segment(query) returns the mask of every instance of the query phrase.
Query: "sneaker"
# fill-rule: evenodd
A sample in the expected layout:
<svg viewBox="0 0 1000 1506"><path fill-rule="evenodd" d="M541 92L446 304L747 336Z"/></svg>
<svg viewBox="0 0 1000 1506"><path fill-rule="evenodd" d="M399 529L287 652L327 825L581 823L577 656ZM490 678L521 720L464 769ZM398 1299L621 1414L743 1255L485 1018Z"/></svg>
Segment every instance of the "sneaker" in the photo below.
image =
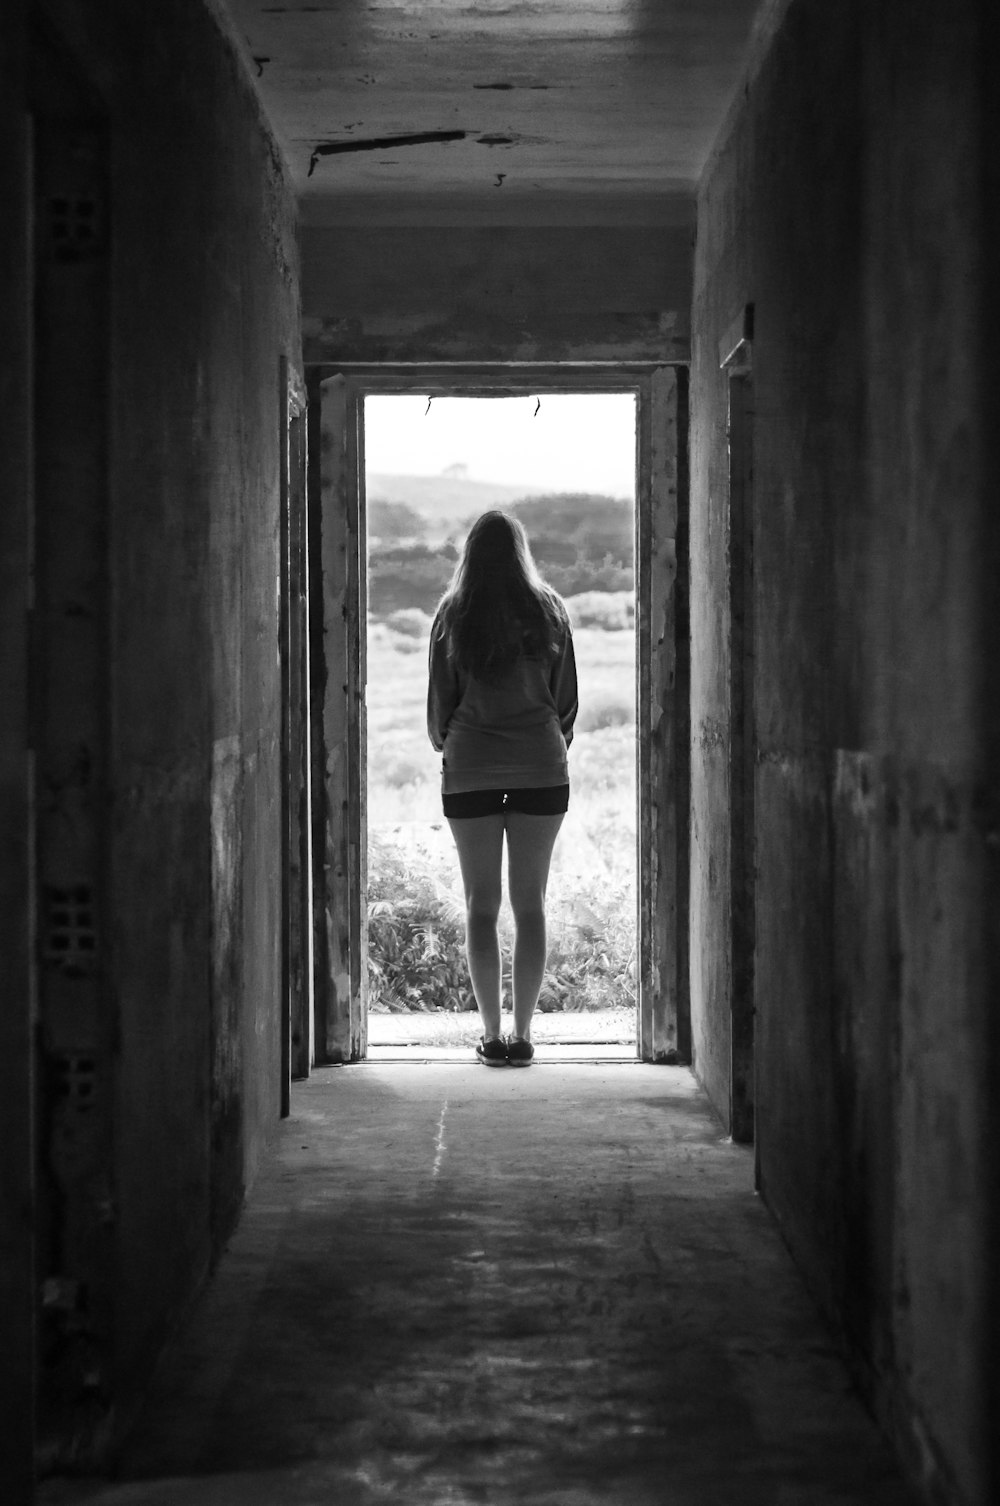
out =
<svg viewBox="0 0 1000 1506"><path fill-rule="evenodd" d="M525 1067L531 1064L534 1053L533 1044L528 1040L512 1036L507 1041L507 1060L510 1065L516 1067Z"/></svg>
<svg viewBox="0 0 1000 1506"><path fill-rule="evenodd" d="M484 1036L476 1049L477 1056L484 1065L492 1067L502 1067L507 1065L508 1057L508 1049L503 1037L487 1040Z"/></svg>

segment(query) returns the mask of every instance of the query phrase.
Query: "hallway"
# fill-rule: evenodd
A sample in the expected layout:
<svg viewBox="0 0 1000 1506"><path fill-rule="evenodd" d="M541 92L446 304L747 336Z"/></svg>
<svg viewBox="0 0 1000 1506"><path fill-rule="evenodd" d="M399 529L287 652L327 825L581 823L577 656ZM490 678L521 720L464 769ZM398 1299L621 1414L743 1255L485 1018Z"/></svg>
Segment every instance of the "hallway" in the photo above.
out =
<svg viewBox="0 0 1000 1506"><path fill-rule="evenodd" d="M695 1506L901 1500L897 1468L924 1506L990 1506L1000 1495L1000 1143L994 1129L1000 1061L1000 525L995 357L1000 341L1000 37L993 0L384 0L306 5L255 0L6 0L0 7L0 498L0 1354L2 1503L528 1503ZM541 1060L530 1073L485 1073L468 1062L366 1061L367 394L634 394L638 1056L647 1064ZM837 1358L841 1345L887 1452ZM580 709L601 699L580 675Z"/></svg>
<svg viewBox="0 0 1000 1506"><path fill-rule="evenodd" d="M295 1091L293 1110L185 1339L169 1354L123 1460L124 1483L96 1494L54 1481L41 1494L45 1503L95 1499L110 1506L155 1503L370 1506L524 1502L533 1505L807 1506L910 1502L752 1185L752 1155L728 1141L687 1069L615 1064L545 1065L529 1072L486 1073L476 1066L373 1065L321 1071Z"/></svg>

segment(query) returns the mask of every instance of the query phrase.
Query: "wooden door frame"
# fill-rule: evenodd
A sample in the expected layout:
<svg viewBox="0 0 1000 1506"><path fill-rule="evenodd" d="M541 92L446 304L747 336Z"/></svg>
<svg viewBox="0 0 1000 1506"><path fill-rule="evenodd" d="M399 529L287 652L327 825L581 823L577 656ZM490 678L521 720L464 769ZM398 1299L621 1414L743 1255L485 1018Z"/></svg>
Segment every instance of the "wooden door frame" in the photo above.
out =
<svg viewBox="0 0 1000 1506"><path fill-rule="evenodd" d="M303 376L285 355L280 358L279 395L281 426L279 516L279 656L281 676L281 962L282 1011L281 1026L281 1114L290 1112L290 1080L307 1076L312 1057L313 985L312 946L312 875L310 805L308 545L306 498L306 391Z"/></svg>
<svg viewBox="0 0 1000 1506"><path fill-rule="evenodd" d="M759 1182L759 1148L756 1144L755 1037L756 1013L755 968L756 857L755 784L757 754L754 687L755 661L754 602L754 471L753 305L748 305L720 341L719 363L727 378L728 516L728 592L730 647L730 958L731 980L730 1019L730 1131L735 1142L755 1144L755 1173Z"/></svg>
<svg viewBox="0 0 1000 1506"><path fill-rule="evenodd" d="M365 589L364 397L417 392L435 396L519 396L551 393L634 392L637 398L636 453L637 819L637 1054L643 1061L690 1061L690 1012L687 963L689 760L689 635L687 605L687 369L670 364L440 365L322 365L307 366L310 422L309 528L313 560L311 621L314 824L316 1062L362 1061L366 1053L366 907L361 902L367 878L364 777Z"/></svg>

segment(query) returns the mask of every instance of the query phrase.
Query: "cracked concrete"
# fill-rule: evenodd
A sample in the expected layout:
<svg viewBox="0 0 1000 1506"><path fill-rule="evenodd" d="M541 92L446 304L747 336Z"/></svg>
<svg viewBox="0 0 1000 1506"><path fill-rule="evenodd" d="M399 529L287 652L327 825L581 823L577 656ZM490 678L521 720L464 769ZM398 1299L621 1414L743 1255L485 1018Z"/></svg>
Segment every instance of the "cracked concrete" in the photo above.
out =
<svg viewBox="0 0 1000 1506"><path fill-rule="evenodd" d="M476 1066L365 1066L322 1070L295 1091L293 1111L190 1329L161 1366L147 1410L126 1448L116 1486L46 1486L43 1503L92 1500L104 1506L337 1502L341 1506L531 1503L535 1506L664 1506L855 1506L904 1506L909 1496L752 1185L752 1156L728 1142L690 1073L676 1067L541 1064L524 1073L489 1073Z"/></svg>

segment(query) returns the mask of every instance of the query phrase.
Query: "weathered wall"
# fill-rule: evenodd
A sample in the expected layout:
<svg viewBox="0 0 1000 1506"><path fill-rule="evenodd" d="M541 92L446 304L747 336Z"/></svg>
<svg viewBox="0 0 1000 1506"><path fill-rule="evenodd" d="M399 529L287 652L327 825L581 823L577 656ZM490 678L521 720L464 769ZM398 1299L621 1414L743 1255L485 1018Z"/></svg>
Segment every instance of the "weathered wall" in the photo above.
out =
<svg viewBox="0 0 1000 1506"><path fill-rule="evenodd" d="M24 279L28 256L27 122L22 108L25 40L22 4L13 2L0 9L0 199L5 207L5 227L0 239L0 539L0 807L0 1145L0 1355L0 1408L5 1422L0 1429L0 1486L14 1499L27 1499L34 1470L34 1346L33 1342L34 1240L32 1104L29 915L29 851L27 841L27 601L29 437L29 394L24 377L29 357L29 301Z"/></svg>
<svg viewBox="0 0 1000 1506"><path fill-rule="evenodd" d="M117 1180L121 1211L121 1366L129 1370L188 1291L231 1224L280 1106L280 719L276 608L281 354L298 355L294 206L248 84L206 10L174 0L155 14L121 3L114 18L115 254L115 461L113 529L116 837L114 859L117 971L122 1033Z"/></svg>
<svg viewBox="0 0 1000 1506"><path fill-rule="evenodd" d="M614 226L594 220L595 205L559 206L560 224L332 224L336 203L324 207L324 222L303 223L300 231L305 359L334 371L337 362L430 365L434 363L638 363L687 361L694 202L690 194L672 199L658 223L626 222L637 210L625 200L626 223ZM682 852L684 870L677 883L660 885L661 927L646 928L650 967L674 949L677 922L675 983L644 1010L639 1043L643 1057L676 1052L688 1059L687 968L687 757L686 442L687 372L679 380L653 381L656 394L669 391L670 433L656 431L652 440L657 480L673 477L663 506L673 518L665 551L681 570L668 613L677 630L668 655L684 703L681 715L683 752L662 753L675 785L662 802L661 828L671 852ZM315 429L310 450L318 479L321 434ZM662 446L668 440L682 449L662 462ZM326 840L319 828L314 833L314 853ZM316 949L321 958L327 938L320 936ZM655 396L652 423L662 416ZM685 809L670 812L674 797ZM331 1035L331 1051L341 1051Z"/></svg>
<svg viewBox="0 0 1000 1506"><path fill-rule="evenodd" d="M981 253L982 150L978 4L890 0L834 6L794 0L771 11L778 20L707 170L700 194L693 325L692 514L693 687L692 1004L696 1066L721 1109L728 1094L724 1043L730 986L728 879L729 866L726 379L719 369L719 338L747 303L754 303L757 945L757 1127L762 1191L825 1306L844 1323L878 1404L918 1477L938 1480L959 1501L987 1500L987 1322L995 1292L987 1288L987 1117L989 977L988 839L996 809L996 662L985 649L997 586L977 562L997 555L984 470Z"/></svg>
<svg viewBox="0 0 1000 1506"><path fill-rule="evenodd" d="M305 225L301 231L304 329L307 358L318 360L571 360L585 346L591 359L687 359L694 205L678 203L668 225L414 226Z"/></svg>
<svg viewBox="0 0 1000 1506"><path fill-rule="evenodd" d="M276 606L281 355L300 361L294 203L248 80L209 7L183 0L139 8L124 0L46 0L41 7L45 47L63 50L109 128L112 303L108 557L110 687L108 769L110 805L107 1008L117 1012L117 1056L99 1091L113 1093L114 1332L99 1334L102 1400L127 1411L137 1382L229 1229L280 1107L280 720ZM28 665L23 633L4 633L3 802L0 893L22 896L4 907L5 1024L17 1053L3 1062L20 1088L3 1105L22 1106L28 1071L23 1039L28 1010L23 860L30 822L25 777L23 704ZM27 361L5 374L4 431L3 609L24 621L27 488L7 426L24 442L17 407ZM16 128L0 137L6 215L22 227L26 156ZM4 355L18 348L20 312L30 304L21 257L2 280ZM21 70L4 81L4 107L20 119L34 87ZM25 35L17 6L3 8L13 47L2 54L8 71ZM5 1145L20 1157L30 1130L24 1119Z"/></svg>

